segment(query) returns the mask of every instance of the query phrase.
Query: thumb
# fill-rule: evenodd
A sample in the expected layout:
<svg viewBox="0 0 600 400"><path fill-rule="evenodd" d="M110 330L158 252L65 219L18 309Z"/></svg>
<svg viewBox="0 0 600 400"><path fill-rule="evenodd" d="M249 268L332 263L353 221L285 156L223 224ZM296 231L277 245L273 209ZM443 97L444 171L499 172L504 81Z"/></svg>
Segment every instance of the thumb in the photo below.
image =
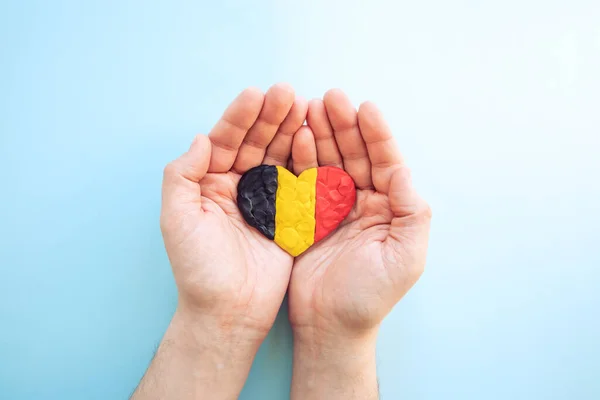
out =
<svg viewBox="0 0 600 400"><path fill-rule="evenodd" d="M406 272L413 272L417 279L423 271L428 244L431 215L431 210L429 206L417 193L412 184L410 171L407 167L403 166L393 172L391 177L388 196L393 218L391 222L389 234L386 240L386 245L390 247L397 260L402 263L402 269Z"/></svg>
<svg viewBox="0 0 600 400"><path fill-rule="evenodd" d="M205 135L197 135L195 138L188 151L167 165L164 170L162 193L163 208L167 210L179 207L184 204L194 204L201 213L201 188L198 182L206 175L211 157L211 144L209 138Z"/></svg>
<svg viewBox="0 0 600 400"><path fill-rule="evenodd" d="M405 218L423 211L428 207L427 205L418 195L412 184L411 173L408 167L404 166L400 166L391 174L388 196L391 210L393 213L395 218Z"/></svg>

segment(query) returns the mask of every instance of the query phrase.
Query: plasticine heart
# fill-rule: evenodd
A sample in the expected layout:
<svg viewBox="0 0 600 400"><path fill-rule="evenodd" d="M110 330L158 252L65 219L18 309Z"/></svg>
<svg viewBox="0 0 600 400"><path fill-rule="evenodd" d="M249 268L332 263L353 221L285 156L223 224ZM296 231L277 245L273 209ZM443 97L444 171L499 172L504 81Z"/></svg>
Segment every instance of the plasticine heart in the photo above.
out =
<svg viewBox="0 0 600 400"><path fill-rule="evenodd" d="M269 239L273 240L283 249L293 256L297 256L333 231L344 219L353 207L356 197L355 185L350 176L342 169L330 166L307 169L297 177L283 167L267 165L260 165L249 170L242 176L238 184L237 204L246 222L258 230Z"/></svg>

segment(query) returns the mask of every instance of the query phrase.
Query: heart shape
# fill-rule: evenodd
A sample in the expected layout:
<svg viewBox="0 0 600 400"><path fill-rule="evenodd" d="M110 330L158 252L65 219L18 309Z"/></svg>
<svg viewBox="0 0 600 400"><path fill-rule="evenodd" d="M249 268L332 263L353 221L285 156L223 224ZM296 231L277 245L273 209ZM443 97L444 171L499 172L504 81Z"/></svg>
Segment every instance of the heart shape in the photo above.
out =
<svg viewBox="0 0 600 400"><path fill-rule="evenodd" d="M335 230L352 209L356 199L355 185L351 177L342 169L329 166L307 169L297 177L285 168L271 165L260 165L245 172L238 183L237 205L246 222L258 230L267 238L274 241L283 249L293 256L297 256Z"/></svg>

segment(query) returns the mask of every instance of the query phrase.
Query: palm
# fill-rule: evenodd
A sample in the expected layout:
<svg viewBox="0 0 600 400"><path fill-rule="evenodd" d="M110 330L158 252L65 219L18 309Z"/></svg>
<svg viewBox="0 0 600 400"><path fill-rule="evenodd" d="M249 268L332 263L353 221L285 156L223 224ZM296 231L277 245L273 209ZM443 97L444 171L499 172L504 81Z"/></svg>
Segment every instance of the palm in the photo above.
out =
<svg viewBox="0 0 600 400"><path fill-rule="evenodd" d="M273 294L278 294L287 287L287 281L292 263L292 258L271 241L245 223L235 201L237 183L241 176L232 172L226 173L210 173L199 183L202 187L202 207L205 213L198 220L197 240L193 240L207 254L219 254L221 268L210 272L207 276L193 277L192 281L208 282L211 287L216 288L223 286L225 291L235 290L245 302L267 303L273 301Z"/></svg>
<svg viewBox="0 0 600 400"><path fill-rule="evenodd" d="M294 306L317 311L325 315L331 315L339 322L345 325L355 325L364 324L365 320L376 320L380 318L376 310L381 310L385 298L384 293L380 293L381 288L388 288L391 277L388 272L385 260L390 258L389 247L386 243L392 217L387 197L370 190L358 190L357 195L357 205L341 227L330 236L324 239L296 260L289 292L296 298L306 299L301 302L293 302Z"/></svg>

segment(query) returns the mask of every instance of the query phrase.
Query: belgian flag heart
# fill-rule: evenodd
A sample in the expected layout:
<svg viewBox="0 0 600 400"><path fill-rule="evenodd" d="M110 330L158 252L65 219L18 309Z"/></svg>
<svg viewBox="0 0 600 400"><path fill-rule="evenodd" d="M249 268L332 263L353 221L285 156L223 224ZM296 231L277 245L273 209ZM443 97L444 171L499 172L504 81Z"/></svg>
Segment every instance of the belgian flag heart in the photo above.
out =
<svg viewBox="0 0 600 400"><path fill-rule="evenodd" d="M342 169L330 166L307 169L297 177L285 168L279 166L261 165L249 170L242 176L238 184L237 204L246 222L258 230L269 239L273 240L283 249L293 256L298 256L312 245L325 237L339 225L349 213L355 203L356 195L355 184L349 175Z"/></svg>

